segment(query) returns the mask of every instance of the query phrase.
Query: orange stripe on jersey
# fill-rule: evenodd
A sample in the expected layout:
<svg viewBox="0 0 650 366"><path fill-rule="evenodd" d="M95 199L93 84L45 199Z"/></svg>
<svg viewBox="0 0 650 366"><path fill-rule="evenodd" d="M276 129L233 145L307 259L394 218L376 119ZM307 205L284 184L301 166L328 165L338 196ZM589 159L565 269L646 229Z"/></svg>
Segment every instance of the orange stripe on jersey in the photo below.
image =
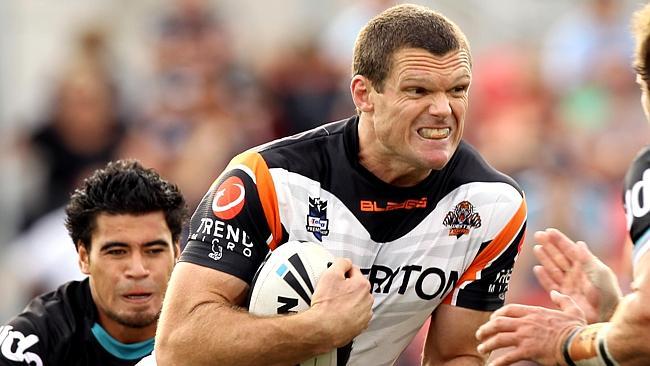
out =
<svg viewBox="0 0 650 366"><path fill-rule="evenodd" d="M478 256L474 260L467 270L461 276L455 289L444 299L443 303L450 304L455 291L463 284L469 281L473 281L477 279L477 274L482 270L504 250L516 238L526 219L527 215L527 207L524 199L515 214L506 225ZM518 243L518 250L521 248ZM520 239L523 243L524 238Z"/></svg>
<svg viewBox="0 0 650 366"><path fill-rule="evenodd" d="M242 165L248 167L255 176L258 193L267 223L272 235L272 240L268 245L273 251L282 240L282 232L277 198L273 181L266 163L259 153L252 151L247 151L238 155L232 159L224 171L224 174L238 165Z"/></svg>

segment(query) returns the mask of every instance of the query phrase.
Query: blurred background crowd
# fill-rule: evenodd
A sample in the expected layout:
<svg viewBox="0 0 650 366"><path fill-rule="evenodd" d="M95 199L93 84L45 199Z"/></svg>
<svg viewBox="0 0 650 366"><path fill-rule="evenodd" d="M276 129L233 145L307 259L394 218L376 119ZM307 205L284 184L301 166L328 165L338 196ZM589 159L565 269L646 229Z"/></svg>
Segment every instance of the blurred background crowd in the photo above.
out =
<svg viewBox="0 0 650 366"><path fill-rule="evenodd" d="M73 187L92 170L115 158L135 157L180 186L192 211L212 181L234 154L261 143L354 114L349 91L350 65L353 43L360 28L372 16L396 2L387 0L278 0L263 2L248 0L69 0L64 3L34 0L0 1L0 323L19 311L32 296L81 275L77 268L74 248L63 226L63 208ZM437 9L459 24L470 40L473 53L473 76L466 136L494 166L517 179L526 191L529 210L528 237L513 276L507 301L549 305L549 299L533 279L532 232L551 226L560 228L574 238L583 240L621 275L623 285L629 283L630 262L622 206L622 180L629 162L649 138L631 65L632 41L628 29L630 15L641 1L623 0L461 0L413 1ZM399 361L402 366L415 364L420 345L419 337Z"/></svg>

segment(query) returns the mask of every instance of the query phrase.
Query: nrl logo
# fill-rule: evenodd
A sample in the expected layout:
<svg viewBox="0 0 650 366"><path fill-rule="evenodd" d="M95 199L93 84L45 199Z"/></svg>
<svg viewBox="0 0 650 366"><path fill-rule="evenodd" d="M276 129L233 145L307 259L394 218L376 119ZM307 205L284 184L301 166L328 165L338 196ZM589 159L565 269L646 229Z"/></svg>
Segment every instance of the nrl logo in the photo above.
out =
<svg viewBox="0 0 650 366"><path fill-rule="evenodd" d="M450 227L449 232L449 236L455 236L459 238L463 235L468 234L471 228L479 228L481 225L481 219L478 213L474 211L473 205L468 201L462 201L456 205L453 211L449 211L443 221L443 225Z"/></svg>
<svg viewBox="0 0 650 366"><path fill-rule="evenodd" d="M307 222L306 229L308 232L312 232L314 236L318 241L322 241L322 236L327 236L329 232L328 228L327 209L327 201L321 201L320 198L313 198L309 197L309 212L307 216Z"/></svg>

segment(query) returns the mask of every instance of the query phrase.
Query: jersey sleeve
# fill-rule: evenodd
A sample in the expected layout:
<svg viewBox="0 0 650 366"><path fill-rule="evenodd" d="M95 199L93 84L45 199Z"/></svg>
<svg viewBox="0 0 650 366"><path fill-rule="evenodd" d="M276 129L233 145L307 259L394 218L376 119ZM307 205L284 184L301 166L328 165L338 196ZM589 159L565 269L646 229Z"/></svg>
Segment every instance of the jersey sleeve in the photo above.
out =
<svg viewBox="0 0 650 366"><path fill-rule="evenodd" d="M269 251L274 249L281 241L283 236L278 207L278 202L273 181L267 165L259 152L247 151L235 157L206 193L190 221L190 228L188 242L179 260L207 267L233 275L250 284L255 273Z"/></svg>
<svg viewBox="0 0 650 366"><path fill-rule="evenodd" d="M490 225L505 221L505 225L501 226L497 234L493 237L483 241L474 260L461 276L452 292L443 301L444 303L480 311L493 311L503 306L514 264L525 238L525 234L527 218L527 208L525 199L517 194L518 199L508 205L515 209L503 210L515 213L503 220L492 219L493 223L486 223Z"/></svg>
<svg viewBox="0 0 650 366"><path fill-rule="evenodd" d="M637 156L628 170L625 179L625 190L623 195L627 226L630 237L634 245L633 256L633 263L636 265L640 257L650 249L650 165L650 148L646 147Z"/></svg>

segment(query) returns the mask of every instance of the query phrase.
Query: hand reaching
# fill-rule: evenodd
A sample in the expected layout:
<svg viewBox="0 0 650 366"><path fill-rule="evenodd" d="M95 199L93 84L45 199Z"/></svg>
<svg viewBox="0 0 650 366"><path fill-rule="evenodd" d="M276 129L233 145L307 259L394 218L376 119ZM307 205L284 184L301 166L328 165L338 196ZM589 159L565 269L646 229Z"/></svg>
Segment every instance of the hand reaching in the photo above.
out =
<svg viewBox="0 0 650 366"><path fill-rule="evenodd" d="M534 253L542 265L535 266L533 270L541 286L547 291L556 290L571 297L585 314L588 323L607 321L614 312L621 296L621 292L616 276L611 269L590 252L586 244L582 241L574 242L559 230L550 228L544 231L539 231L534 234L535 241L540 244L534 247Z"/></svg>
<svg viewBox="0 0 650 366"><path fill-rule="evenodd" d="M492 366L503 366L525 360L534 361L544 365L565 365L562 350L562 346L572 330L585 324L584 313L571 298L556 291L551 291L551 298L560 310L556 310L535 306L513 304L507 305L492 314L489 321L480 327L476 333L476 337L480 342L477 350L483 354L488 354L497 349L507 349L488 364Z"/></svg>

